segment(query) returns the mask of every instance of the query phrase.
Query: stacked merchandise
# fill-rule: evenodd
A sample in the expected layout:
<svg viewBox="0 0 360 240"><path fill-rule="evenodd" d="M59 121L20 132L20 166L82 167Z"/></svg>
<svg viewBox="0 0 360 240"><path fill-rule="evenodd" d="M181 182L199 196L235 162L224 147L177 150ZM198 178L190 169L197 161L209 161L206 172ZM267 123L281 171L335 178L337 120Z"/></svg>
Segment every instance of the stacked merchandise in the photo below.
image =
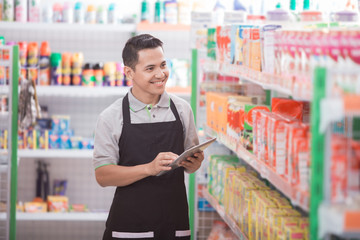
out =
<svg viewBox="0 0 360 240"><path fill-rule="evenodd" d="M111 3L107 5L103 4L96 5L92 4L85 5L81 0L75 3L70 2L66 2L63 4L58 2L54 3L41 4L41 0L34 0L30 1L24 0L4 0L0 6L0 11L4 14L0 14L0 21L32 22L59 23L94 24L119 24L126 21L134 22L134 19L123 19L119 11L119 7L116 3Z"/></svg>
<svg viewBox="0 0 360 240"><path fill-rule="evenodd" d="M84 63L84 57L82 52L78 52L74 53L66 52L61 53L51 52L49 44L47 41L43 41L39 48L37 42L18 42L20 54L20 59L21 73L22 77L33 81L39 85L63 85L67 86L71 85L76 86L128 86L132 84L124 77L123 64L114 62L98 63Z"/></svg>
<svg viewBox="0 0 360 240"><path fill-rule="evenodd" d="M23 131L18 131L18 149L40 149L44 150L51 149L92 149L94 143L92 138L87 138L74 135L74 131L70 127L70 116L62 115L55 115L49 118L38 119L37 125Z"/></svg>
<svg viewBox="0 0 360 240"><path fill-rule="evenodd" d="M208 36L207 55L210 59L215 60L219 63L221 69L226 72L247 78L250 78L257 82L274 86L290 91L293 95L308 99L311 97L312 85L311 77L315 67L320 66L327 67L333 69L340 69L351 72L359 68L358 53L360 46L359 41L360 33L357 29L337 28L324 29L322 24L315 29L301 28L301 30L282 30L281 25L247 25L236 25L220 26L208 29ZM347 80L339 76L337 80L340 86L344 86L347 91L356 91L351 88L356 80ZM236 71L232 72L227 68L230 66L237 66Z"/></svg>
<svg viewBox="0 0 360 240"><path fill-rule="evenodd" d="M260 180L254 172L248 170L240 164L236 157L230 156L213 155L209 157L209 180L208 185L209 193L215 197L224 208L227 215L231 217L244 234L250 239L308 239L309 229L308 230L309 223L308 218L303 217L301 213L293 208L287 199L283 198L279 192L270 189L265 183Z"/></svg>

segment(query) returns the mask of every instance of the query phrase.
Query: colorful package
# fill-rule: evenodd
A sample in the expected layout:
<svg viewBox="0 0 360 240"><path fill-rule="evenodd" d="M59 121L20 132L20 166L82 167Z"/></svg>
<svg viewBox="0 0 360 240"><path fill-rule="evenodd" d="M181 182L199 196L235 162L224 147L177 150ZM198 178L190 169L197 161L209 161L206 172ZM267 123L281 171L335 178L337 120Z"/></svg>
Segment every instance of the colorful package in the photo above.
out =
<svg viewBox="0 0 360 240"><path fill-rule="evenodd" d="M48 201L48 208L49 212L67 212L68 210L68 197L62 196L48 196L47 203Z"/></svg>

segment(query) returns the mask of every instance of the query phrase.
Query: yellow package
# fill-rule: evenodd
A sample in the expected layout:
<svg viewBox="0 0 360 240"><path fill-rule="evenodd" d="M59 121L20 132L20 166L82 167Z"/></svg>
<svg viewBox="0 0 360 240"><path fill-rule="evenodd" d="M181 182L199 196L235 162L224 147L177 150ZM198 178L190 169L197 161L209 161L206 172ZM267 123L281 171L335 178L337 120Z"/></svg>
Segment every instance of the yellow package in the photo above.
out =
<svg viewBox="0 0 360 240"><path fill-rule="evenodd" d="M263 230L264 226L265 216L267 215L268 209L272 208L276 208L276 204L270 199L266 197L264 198L258 200L256 208L256 213L257 219L256 217L255 234L255 238L258 239L265 239L262 237L267 236L267 232Z"/></svg>
<svg viewBox="0 0 360 240"><path fill-rule="evenodd" d="M278 208L285 209L292 209L292 207L289 201L286 199L282 197L276 196L271 197L271 199L277 204Z"/></svg>
<svg viewBox="0 0 360 240"><path fill-rule="evenodd" d="M281 196L279 192L274 190L271 190L266 192L268 197L270 198L279 197Z"/></svg>
<svg viewBox="0 0 360 240"><path fill-rule="evenodd" d="M270 213L268 213L270 209L275 208L277 207L275 202L268 198L267 198L263 200L264 204L263 207L264 205L263 213L260 219L260 239L268 239L269 236L268 235L267 228L265 223L265 219L268 218L269 214Z"/></svg>
<svg viewBox="0 0 360 240"><path fill-rule="evenodd" d="M270 209L269 209L267 218L265 218L265 226L267 233L268 239L275 239L275 228L280 226L280 224L277 225L277 220L279 217L286 216L286 214L283 210L283 209L276 208L272 208Z"/></svg>
<svg viewBox="0 0 360 240"><path fill-rule="evenodd" d="M256 234L256 230L257 212L257 207L259 204L260 200L266 198L267 194L265 193L268 191L258 190L254 190L251 196L251 210L250 208L251 214L251 219L249 222L249 237L248 235L249 240L254 239L255 239Z"/></svg>
<svg viewBox="0 0 360 240"><path fill-rule="evenodd" d="M24 207L25 212L32 213L40 213L47 212L47 204L44 202L25 202Z"/></svg>
<svg viewBox="0 0 360 240"><path fill-rule="evenodd" d="M287 240L303 240L304 238L304 230L299 228L300 227L294 226L286 226L284 230L285 235Z"/></svg>
<svg viewBox="0 0 360 240"><path fill-rule="evenodd" d="M232 201L231 199L233 191L233 186L232 184L233 176L235 173L235 171L234 170L226 172L228 173L225 179L224 188L224 208L226 213L230 213L230 205Z"/></svg>
<svg viewBox="0 0 360 240"><path fill-rule="evenodd" d="M68 197L64 196L48 196L47 200L48 202L48 206L49 212L67 212L68 210Z"/></svg>
<svg viewBox="0 0 360 240"><path fill-rule="evenodd" d="M281 232L284 232L285 231L285 227L294 226L298 227L299 223L299 217L291 217L288 216L284 217L280 217L281 227Z"/></svg>

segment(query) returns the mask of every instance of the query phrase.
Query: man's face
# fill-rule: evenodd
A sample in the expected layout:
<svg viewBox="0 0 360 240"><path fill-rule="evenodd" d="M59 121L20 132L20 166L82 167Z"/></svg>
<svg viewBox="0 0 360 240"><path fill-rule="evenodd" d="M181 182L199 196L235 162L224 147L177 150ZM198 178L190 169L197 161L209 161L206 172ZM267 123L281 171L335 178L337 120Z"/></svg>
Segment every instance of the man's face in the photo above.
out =
<svg viewBox="0 0 360 240"><path fill-rule="evenodd" d="M149 99L157 99L164 92L166 83L169 75L169 70L166 64L165 58L161 46L153 49L143 49L138 52L138 62L135 67L135 70L129 69L129 73L132 79L133 85L132 93L133 93L135 97L147 104Z"/></svg>

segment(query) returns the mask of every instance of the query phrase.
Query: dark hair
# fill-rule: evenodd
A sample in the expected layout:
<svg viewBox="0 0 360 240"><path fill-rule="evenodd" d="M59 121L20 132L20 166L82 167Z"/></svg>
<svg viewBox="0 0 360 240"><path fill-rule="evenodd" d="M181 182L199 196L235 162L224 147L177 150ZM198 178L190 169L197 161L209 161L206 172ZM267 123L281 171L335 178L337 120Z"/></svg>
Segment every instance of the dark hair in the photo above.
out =
<svg viewBox="0 0 360 240"><path fill-rule="evenodd" d="M147 49L153 49L158 47L162 48L163 42L160 40L149 34L140 34L142 35L138 35L131 38L127 41L123 50L122 55L124 65L129 67L135 70L135 67L138 62L138 53L140 50Z"/></svg>

